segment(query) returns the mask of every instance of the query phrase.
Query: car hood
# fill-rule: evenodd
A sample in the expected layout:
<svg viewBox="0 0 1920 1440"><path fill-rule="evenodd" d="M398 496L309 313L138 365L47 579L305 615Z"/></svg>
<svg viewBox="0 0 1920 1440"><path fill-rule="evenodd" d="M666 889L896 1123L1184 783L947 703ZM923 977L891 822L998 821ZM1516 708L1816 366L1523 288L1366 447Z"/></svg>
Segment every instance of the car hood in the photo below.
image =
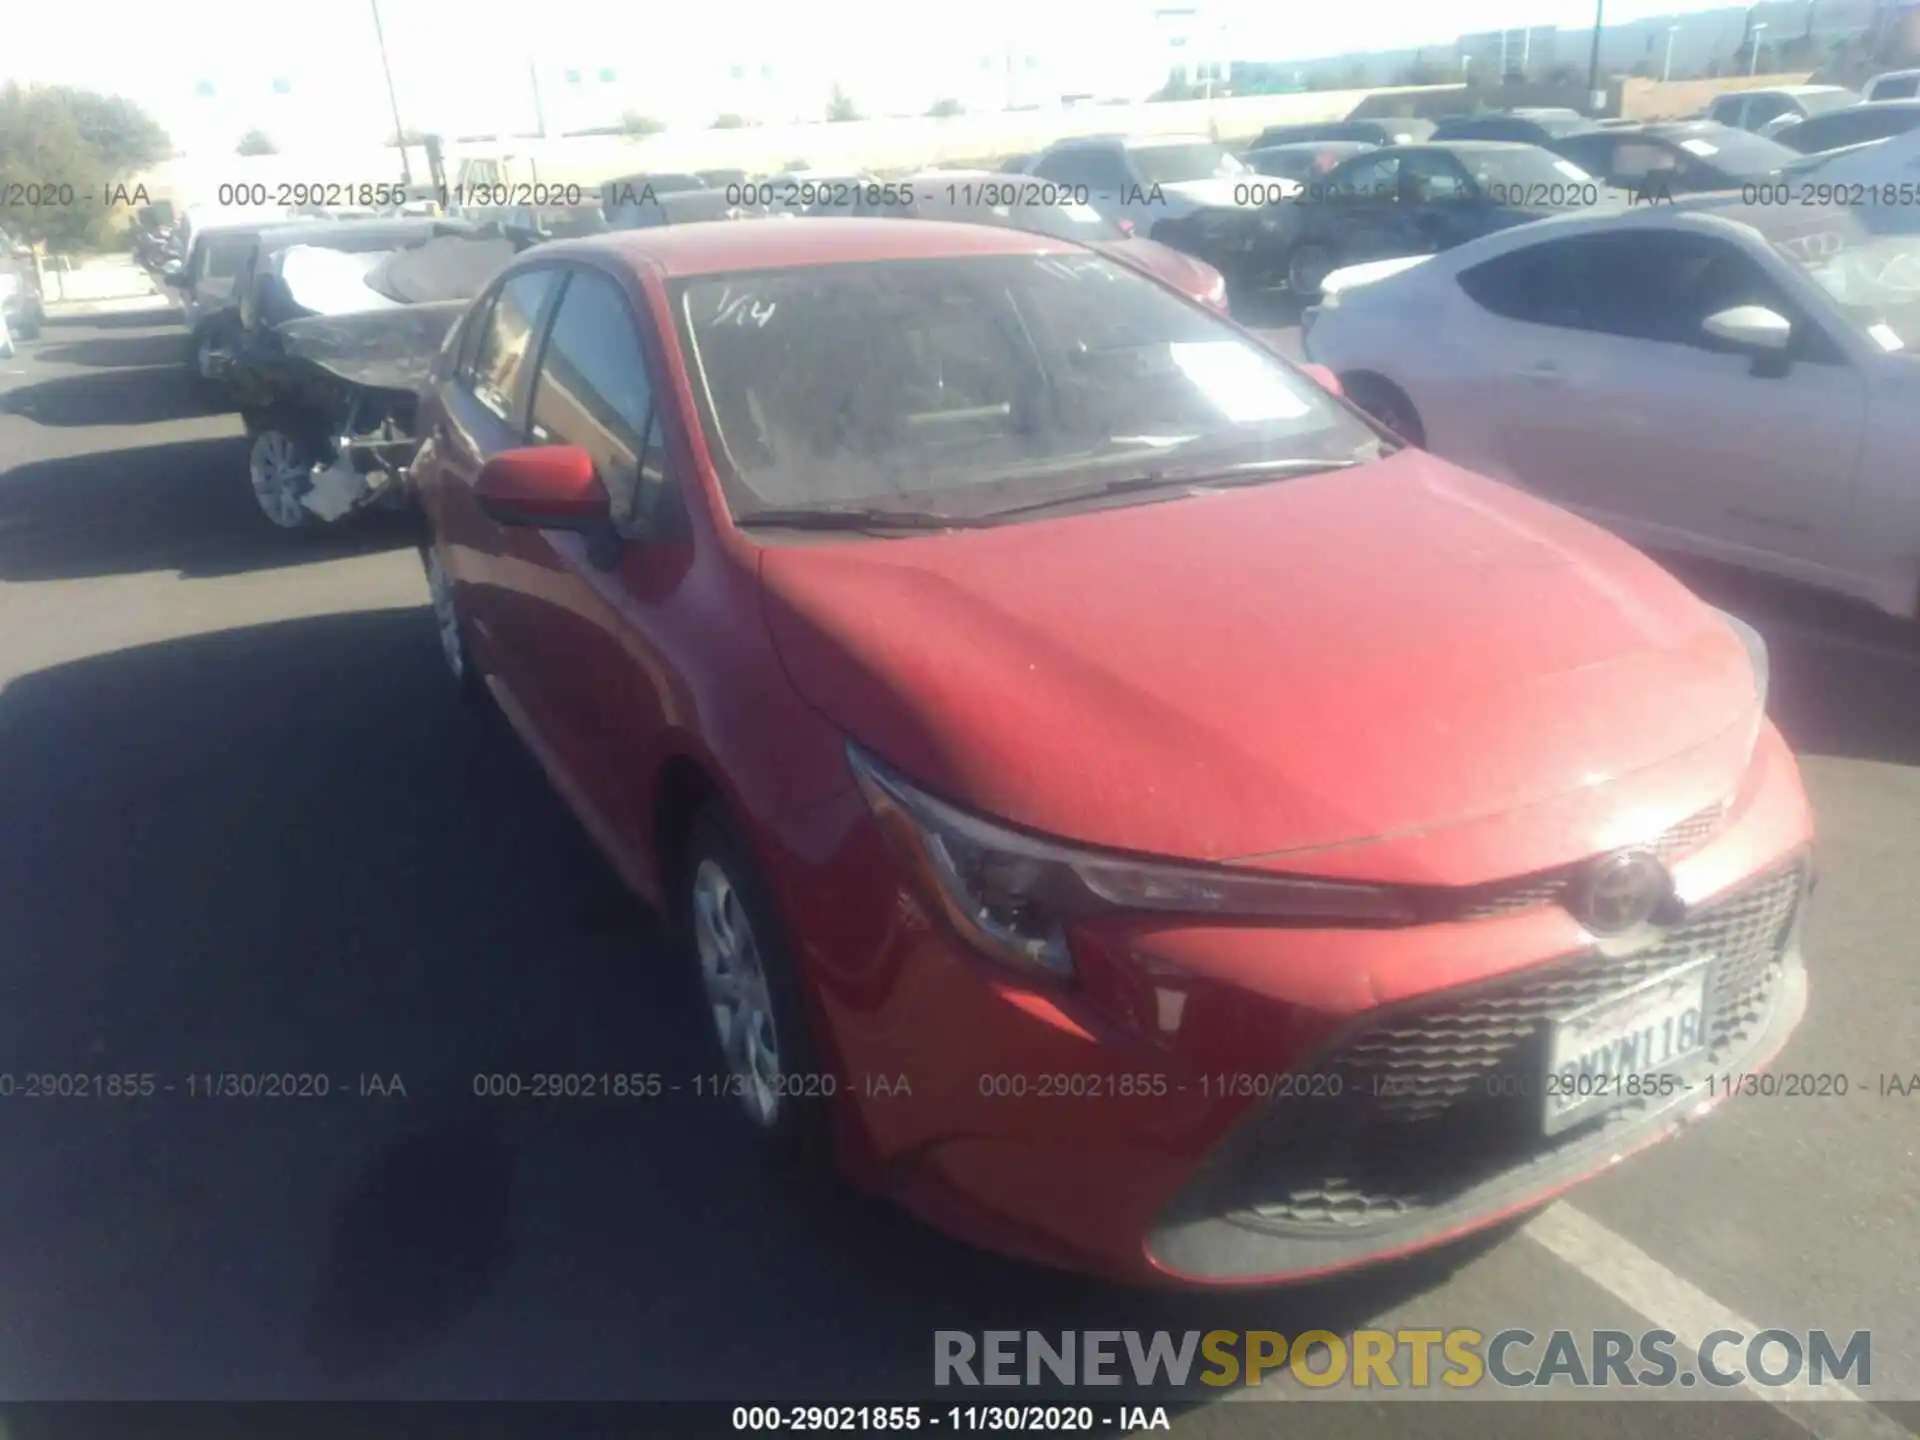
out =
<svg viewBox="0 0 1920 1440"><path fill-rule="evenodd" d="M1736 788L1746 751L1722 737L1755 724L1753 678L1742 645L1711 611L1651 562L1600 529L1519 492L1409 449L1370 466L1175 500L974 531L769 547L759 553L768 627L793 683L818 711L935 794L1034 831L1115 849L1203 860L1269 857L1485 820L1687 756L1687 779L1723 798Z"/></svg>
<svg viewBox="0 0 1920 1440"><path fill-rule="evenodd" d="M1092 248L1122 263L1150 274L1164 283L1197 300L1204 300L1221 278L1218 270L1210 264L1160 243L1140 237L1097 242Z"/></svg>

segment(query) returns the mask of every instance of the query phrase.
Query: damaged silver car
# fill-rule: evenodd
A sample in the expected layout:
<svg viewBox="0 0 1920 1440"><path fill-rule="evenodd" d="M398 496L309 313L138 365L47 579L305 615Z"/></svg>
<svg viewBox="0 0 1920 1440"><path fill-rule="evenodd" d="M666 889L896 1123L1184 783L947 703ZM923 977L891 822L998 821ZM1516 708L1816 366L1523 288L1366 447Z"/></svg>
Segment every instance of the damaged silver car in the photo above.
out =
<svg viewBox="0 0 1920 1440"><path fill-rule="evenodd" d="M227 373L249 434L248 474L254 500L267 520L283 530L302 530L365 510L406 506L405 473L421 440L414 430L417 391L446 336L471 299L527 243L519 237L440 222L400 249L349 251L311 244L286 247L262 268L242 306L240 337Z"/></svg>

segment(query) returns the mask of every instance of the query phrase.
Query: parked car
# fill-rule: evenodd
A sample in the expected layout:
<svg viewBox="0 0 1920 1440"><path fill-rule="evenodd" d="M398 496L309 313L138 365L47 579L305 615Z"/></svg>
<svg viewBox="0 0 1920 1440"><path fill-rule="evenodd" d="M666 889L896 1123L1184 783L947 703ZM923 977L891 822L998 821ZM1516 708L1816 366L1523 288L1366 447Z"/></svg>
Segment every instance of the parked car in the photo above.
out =
<svg viewBox="0 0 1920 1440"><path fill-rule="evenodd" d="M225 357L225 322L221 315L228 307L234 283L261 235L269 229L316 223L331 225L339 222L303 222L283 215L265 219L203 220L193 226L185 257L177 269L163 269L162 280L177 292L189 336L185 359L194 380L212 394L217 388Z"/></svg>
<svg viewBox="0 0 1920 1440"><path fill-rule="evenodd" d="M1412 117L1388 117L1276 125L1263 129L1248 148L1253 151L1306 143L1353 143L1376 146L1416 143L1432 137L1436 122Z"/></svg>
<svg viewBox="0 0 1920 1440"><path fill-rule="evenodd" d="M404 479L421 439L416 422L418 393L432 358L467 304L528 242L450 221L412 222L402 234L394 221L358 226L363 249L348 250L307 243L280 246L260 261L239 305L241 328L227 376L248 434L248 480L262 516L278 528L299 531L377 507L400 508L410 499Z"/></svg>
<svg viewBox="0 0 1920 1440"><path fill-rule="evenodd" d="M1297 191L1296 182L1262 179L1222 147L1205 137L1086 136L1057 142L1037 156L1028 173L1060 187L1111 220L1129 222L1137 233L1202 259L1221 271L1232 290L1257 289L1277 283L1284 275L1284 261L1273 245L1278 223L1265 209L1269 201Z"/></svg>
<svg viewBox="0 0 1920 1440"><path fill-rule="evenodd" d="M1338 164L1353 156L1378 147L1369 142L1355 141L1319 141L1291 143L1249 150L1242 155L1243 162L1259 175L1294 180L1304 185L1322 178Z"/></svg>
<svg viewBox="0 0 1920 1440"><path fill-rule="evenodd" d="M383 256L442 233L471 233L475 228L462 222L428 218L308 219L301 223L277 224L250 234L223 294L211 295L195 323L194 374L201 396L210 404L233 406L230 371L236 351L285 321L342 308L341 291L359 290L361 307L372 306L378 298L360 282L361 275ZM337 257L352 257L331 284L310 279L301 294L314 298L313 309L299 303L283 281L286 258L315 249Z"/></svg>
<svg viewBox="0 0 1920 1440"><path fill-rule="evenodd" d="M740 204L729 201L728 190L704 188L654 193L641 192L641 196L626 202L610 204L604 212L609 230L643 229L672 224L684 224L740 218L746 215L765 213L766 207ZM733 194L740 195L743 186L730 186Z"/></svg>
<svg viewBox="0 0 1920 1440"><path fill-rule="evenodd" d="M1134 1282L1228 1285L1318 1276L1441 1243L1552 1195L1712 1110L1705 1074L1754 1072L1780 1049L1806 1005L1799 927L1812 826L1791 752L1765 717L1766 647L1615 538L1535 499L1399 444L1241 331L1112 261L1011 229L803 219L630 232L525 253L468 313L429 378L432 439L420 452L427 580L448 669L467 692L492 697L632 888L670 917L713 1044L706 1085L772 1162L840 1172L988 1248ZM1308 1094L1227 1078L1302 1076Z"/></svg>
<svg viewBox="0 0 1920 1440"><path fill-rule="evenodd" d="M636 172L609 180L596 187L592 197L599 200L604 210L610 211L620 206L640 204L661 195L708 191L714 188L702 175L683 172Z"/></svg>
<svg viewBox="0 0 1920 1440"><path fill-rule="evenodd" d="M1498 230L1581 208L1615 209L1626 201L1571 161L1537 146L1491 141L1436 143L1380 148L1345 161L1307 191L1302 202L1276 209L1289 288L1304 301L1315 297L1329 272L1365 261L1441 251Z"/></svg>
<svg viewBox="0 0 1920 1440"><path fill-rule="evenodd" d="M1905 69L1885 73L1872 78L1864 88L1863 97L1868 102L1920 99L1920 69Z"/></svg>
<svg viewBox="0 0 1920 1440"><path fill-rule="evenodd" d="M1920 127L1900 135L1806 157L1792 172L1792 180L1815 188L1815 198L1850 200L1862 203L1878 202L1883 194L1894 204L1911 203L1920 187ZM1849 188L1837 193L1829 188L1823 197L1817 187L1863 187L1859 192Z"/></svg>
<svg viewBox="0 0 1920 1440"><path fill-rule="evenodd" d="M1801 154L1816 154L1905 134L1920 126L1920 101L1884 101L1855 105L1816 116L1780 130L1776 137L1780 143Z"/></svg>
<svg viewBox="0 0 1920 1440"><path fill-rule="evenodd" d="M873 203L856 206L853 215L995 225L1040 234L1082 245L1149 275L1185 295L1224 314L1229 306L1227 283L1219 271L1202 260L1135 234L1128 223L1109 220L1087 205L1059 200L1051 183L1024 176L972 171L927 172L898 182L891 196L883 190Z"/></svg>
<svg viewBox="0 0 1920 1440"><path fill-rule="evenodd" d="M1761 132L1769 126L1782 126L1859 103L1859 93L1845 87L1829 85L1792 85L1730 92L1717 96L1709 105L1702 117L1739 129Z"/></svg>
<svg viewBox="0 0 1920 1440"><path fill-rule="evenodd" d="M1600 129L1596 122L1572 110L1543 109L1515 109L1446 118L1437 123L1429 138L1435 143L1473 140L1505 142L1549 146L1569 136Z"/></svg>
<svg viewBox="0 0 1920 1440"><path fill-rule="evenodd" d="M697 178L709 188L722 190L729 185L738 185L747 183L752 177L749 171L737 168L715 168L695 172Z"/></svg>
<svg viewBox="0 0 1920 1440"><path fill-rule="evenodd" d="M0 327L11 341L31 341L39 338L44 324L45 311L38 271L31 250L0 232Z"/></svg>
<svg viewBox="0 0 1920 1440"><path fill-rule="evenodd" d="M1920 438L1920 217L1915 208L1742 204L1737 195L1708 197L1606 217L1572 217L1493 237L1332 296L1306 327L1307 353L1341 373L1353 398L1436 453L1579 510L1638 542L1746 566L1855 596L1896 614L1914 615L1920 587L1920 495L1910 482Z"/></svg>
<svg viewBox="0 0 1920 1440"><path fill-rule="evenodd" d="M1696 120L1651 123L1594 130L1557 139L1550 148L1610 186L1655 197L1729 189L1775 180L1804 157L1779 142L1714 122Z"/></svg>

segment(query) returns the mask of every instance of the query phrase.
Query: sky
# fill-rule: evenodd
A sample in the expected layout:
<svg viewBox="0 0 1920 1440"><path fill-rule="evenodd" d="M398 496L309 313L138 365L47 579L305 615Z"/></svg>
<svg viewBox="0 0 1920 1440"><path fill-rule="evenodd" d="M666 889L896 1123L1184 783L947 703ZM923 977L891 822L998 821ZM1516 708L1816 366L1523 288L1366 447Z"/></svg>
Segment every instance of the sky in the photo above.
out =
<svg viewBox="0 0 1920 1440"><path fill-rule="evenodd" d="M1166 73L1151 14L1155 4L1194 4L1234 58L1286 61L1360 50L1445 44L1464 33L1527 25L1591 26L1594 0L1351 0L1344 4L1232 0L807 0L534 0L378 0L405 124L446 133L487 129L532 123L533 61L550 125L567 128L570 109L595 110L594 91L643 98L632 107L674 123L701 124L730 109L781 109L813 118L836 81L870 112L917 111L944 95L1000 95L1008 83L990 52L1019 51L1032 86L1138 94ZM204 144L230 148L238 128L258 123L287 150L307 135L390 134L391 123L368 0L317 0L264 8L258 0L191 0L148 6L72 2L10 6L0 78L85 85L145 103L185 150ZM1608 24L1724 6L1727 0L1606 0Z"/></svg>

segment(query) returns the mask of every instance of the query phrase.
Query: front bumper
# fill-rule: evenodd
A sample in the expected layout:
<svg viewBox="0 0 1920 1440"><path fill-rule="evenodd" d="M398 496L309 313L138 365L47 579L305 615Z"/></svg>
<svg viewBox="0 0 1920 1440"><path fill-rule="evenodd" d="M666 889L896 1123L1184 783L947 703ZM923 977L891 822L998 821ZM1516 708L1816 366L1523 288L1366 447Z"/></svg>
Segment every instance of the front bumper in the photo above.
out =
<svg viewBox="0 0 1920 1440"><path fill-rule="evenodd" d="M1755 1070L1779 1049L1805 1009L1806 982L1797 947L1811 828L1791 755L1769 727L1741 794L1704 826L1683 822L1668 861L1685 911L1637 949L1598 945L1559 903L1551 876L1467 892L1452 919L1400 929L1291 928L1137 919L1075 933L1078 986L1041 989L972 954L903 887L874 884L894 872L857 799L820 805L773 875L800 946L821 1047L840 1076L834 1115L842 1165L853 1178L977 1244L1035 1261L1142 1284L1243 1285L1299 1281L1416 1251L1500 1221L1675 1130L1710 1107L1699 1090L1618 1105L1550 1139L1539 1124L1543 1036L1551 1019L1711 954L1711 1038L1700 1072ZM1487 1082L1511 1075L1519 1095Z"/></svg>

